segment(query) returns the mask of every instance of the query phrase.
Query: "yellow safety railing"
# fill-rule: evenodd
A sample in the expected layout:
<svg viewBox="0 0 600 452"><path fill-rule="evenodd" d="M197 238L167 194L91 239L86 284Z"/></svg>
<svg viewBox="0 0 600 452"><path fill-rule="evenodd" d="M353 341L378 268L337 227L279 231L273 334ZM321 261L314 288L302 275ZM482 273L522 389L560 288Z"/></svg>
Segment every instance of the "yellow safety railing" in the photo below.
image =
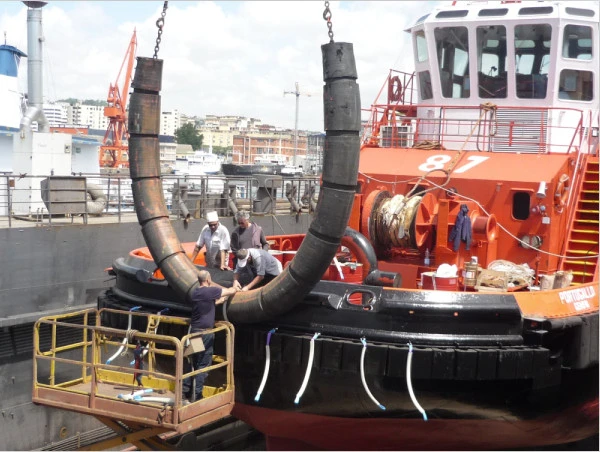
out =
<svg viewBox="0 0 600 452"><path fill-rule="evenodd" d="M168 429L178 429L181 423L190 422L207 411L223 408L219 413L228 415L233 405L233 347L234 333L233 326L227 322L217 322L215 328L198 333L189 334L189 319L164 315L105 309L89 309L62 315L49 316L37 320L34 329L33 386L33 402L104 417L161 426ZM215 349L212 365L184 374L184 350L189 340L209 333L215 333ZM204 388L204 399L187 407L182 404L182 383L185 378L192 377L202 372L210 373ZM133 368L133 351L138 343L143 343L146 350L143 369ZM147 390L139 399L133 400L133 393L141 389L135 382L135 374L141 374L142 388ZM130 329L121 329L102 325L103 321L122 325L128 317ZM204 406L206 410L187 409L193 406ZM144 333L134 328L145 329Z"/></svg>

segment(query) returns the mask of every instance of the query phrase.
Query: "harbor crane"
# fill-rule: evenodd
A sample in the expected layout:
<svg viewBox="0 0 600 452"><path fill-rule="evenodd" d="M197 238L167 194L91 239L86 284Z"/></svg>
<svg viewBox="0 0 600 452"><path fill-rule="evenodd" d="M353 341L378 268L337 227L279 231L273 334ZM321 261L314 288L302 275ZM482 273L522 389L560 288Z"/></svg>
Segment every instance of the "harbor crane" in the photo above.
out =
<svg viewBox="0 0 600 452"><path fill-rule="evenodd" d="M129 89L131 82L133 67L137 46L136 30L135 28L124 58L114 84L110 83L107 99L108 106L104 107L104 116L109 118L109 123L100 148L100 166L111 168L129 168L128 155L127 156L128 149L127 110L126 112ZM124 69L124 78L122 84L122 88L119 88L119 83Z"/></svg>
<svg viewBox="0 0 600 452"><path fill-rule="evenodd" d="M292 164L296 167L296 157L298 145L298 126L299 104L299 99L300 95L305 95L309 97L313 94L309 93L300 92L299 83L295 82L295 91L284 91L283 93L284 97L287 94L292 94L296 96L295 115L294 138L293 160Z"/></svg>

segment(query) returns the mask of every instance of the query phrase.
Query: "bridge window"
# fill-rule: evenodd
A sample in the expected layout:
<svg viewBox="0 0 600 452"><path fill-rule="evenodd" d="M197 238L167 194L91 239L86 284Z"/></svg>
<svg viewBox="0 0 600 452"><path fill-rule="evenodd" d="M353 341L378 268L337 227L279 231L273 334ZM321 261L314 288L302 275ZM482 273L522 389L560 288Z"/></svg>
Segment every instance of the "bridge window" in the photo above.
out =
<svg viewBox="0 0 600 452"><path fill-rule="evenodd" d="M443 11L439 12L436 16L436 18L453 18L466 17L468 14L468 10L449 10L447 11Z"/></svg>
<svg viewBox="0 0 600 452"><path fill-rule="evenodd" d="M445 27L445 28L435 28L435 38L442 96L446 98L466 98L470 97L470 91L468 47L468 32L466 27Z"/></svg>
<svg viewBox="0 0 600 452"><path fill-rule="evenodd" d="M507 56L506 37L506 28L503 26L486 26L477 28L478 79L479 97L484 98L506 98L507 94L507 81L506 60Z"/></svg>
<svg viewBox="0 0 600 452"><path fill-rule="evenodd" d="M524 220L528 219L530 211L530 197L529 193L525 192L516 192L513 196L513 206L512 213L514 218L518 220Z"/></svg>
<svg viewBox="0 0 600 452"><path fill-rule="evenodd" d="M428 60L428 54L427 45L425 37L424 31L418 31L415 33L415 37L417 60L419 62L424 62Z"/></svg>
<svg viewBox="0 0 600 452"><path fill-rule="evenodd" d="M433 98L430 71L423 71L418 73L419 87L420 92L422 100L427 100Z"/></svg>
<svg viewBox="0 0 600 452"><path fill-rule="evenodd" d="M520 9L518 14L521 15L543 15L550 14L554 11L552 7L526 7Z"/></svg>
<svg viewBox="0 0 600 452"><path fill-rule="evenodd" d="M478 15L481 17L499 16L503 16L507 14L508 12L508 8L496 8L492 9L484 9L480 10Z"/></svg>
<svg viewBox="0 0 600 452"><path fill-rule="evenodd" d="M590 26L574 25L567 25L564 30L563 43L563 48L562 57L583 60L592 60L592 30Z"/></svg>
<svg viewBox="0 0 600 452"><path fill-rule="evenodd" d="M594 17L596 13L592 10L580 8L566 7L565 10L567 14L568 14L587 17Z"/></svg>
<svg viewBox="0 0 600 452"><path fill-rule="evenodd" d="M585 71L565 69L560 72L559 91L558 95L559 99L575 100L582 101L589 101L593 100L593 73L590 71Z"/></svg>
<svg viewBox="0 0 600 452"><path fill-rule="evenodd" d="M520 25L515 27L516 90L518 98L545 98L547 91L548 72L550 63L550 47L552 27L547 24L532 24L530 25Z"/></svg>

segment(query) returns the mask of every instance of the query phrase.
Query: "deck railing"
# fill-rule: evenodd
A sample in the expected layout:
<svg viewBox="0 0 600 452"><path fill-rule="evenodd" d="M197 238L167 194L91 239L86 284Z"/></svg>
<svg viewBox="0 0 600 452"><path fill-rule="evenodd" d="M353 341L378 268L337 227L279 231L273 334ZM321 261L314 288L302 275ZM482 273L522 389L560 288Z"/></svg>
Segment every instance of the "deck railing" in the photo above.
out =
<svg viewBox="0 0 600 452"><path fill-rule="evenodd" d="M418 108L430 114L418 113L420 117L407 115L406 105L373 105L370 111L372 116L364 132L362 143L382 147L406 147L428 145L451 150L463 150L498 152L541 153L573 153L578 152L593 153L598 140L594 135L594 129L597 137L597 125L592 124L593 118L578 109L526 107L511 107L483 104L479 106L459 106L423 105ZM418 110L414 109L411 113L416 115Z"/></svg>
<svg viewBox="0 0 600 452"><path fill-rule="evenodd" d="M12 228L15 219L46 226L69 223L87 224L89 217L110 222L132 221L135 215L131 181L128 175L116 174L79 173L66 176L0 173L0 226ZM175 218L185 217L187 213L196 218L204 218L207 211L216 210L221 217L231 216L238 210L245 209L256 215L272 215L294 212L292 200L302 207L304 212L310 211L319 192L320 181L317 176L292 177L288 176L270 176L266 177L210 175L196 176L164 175L162 179L163 193L168 212ZM101 211L97 211L99 202Z"/></svg>

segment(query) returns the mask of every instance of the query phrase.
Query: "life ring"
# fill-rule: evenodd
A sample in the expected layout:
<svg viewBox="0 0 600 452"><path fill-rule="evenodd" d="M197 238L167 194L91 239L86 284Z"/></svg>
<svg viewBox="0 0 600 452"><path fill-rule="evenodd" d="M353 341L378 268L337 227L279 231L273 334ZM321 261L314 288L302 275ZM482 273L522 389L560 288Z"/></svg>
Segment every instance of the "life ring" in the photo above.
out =
<svg viewBox="0 0 600 452"><path fill-rule="evenodd" d="M559 179L556 190L555 189L554 199L556 207L563 208L566 204L568 196L569 190L569 186L568 184L569 180L569 176L566 174L562 174Z"/></svg>
<svg viewBox="0 0 600 452"><path fill-rule="evenodd" d="M286 239L285 239L281 242L279 250L284 251L292 250L293 248L291 241L292 240Z"/></svg>
<svg viewBox="0 0 600 452"><path fill-rule="evenodd" d="M389 102L400 102L402 99L402 85L399 76L394 76L390 78L388 86L388 98Z"/></svg>

